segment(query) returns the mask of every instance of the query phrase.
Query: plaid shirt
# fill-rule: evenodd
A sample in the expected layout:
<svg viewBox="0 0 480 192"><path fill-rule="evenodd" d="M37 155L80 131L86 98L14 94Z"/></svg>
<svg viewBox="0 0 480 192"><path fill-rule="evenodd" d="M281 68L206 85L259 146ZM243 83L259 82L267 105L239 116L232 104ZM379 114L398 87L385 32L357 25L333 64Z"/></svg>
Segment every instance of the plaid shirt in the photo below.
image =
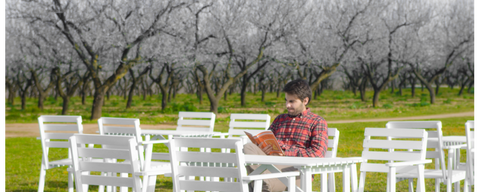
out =
<svg viewBox="0 0 480 192"><path fill-rule="evenodd" d="M328 145L327 124L325 120L320 116L313 113L308 108L298 116L292 117L287 114L282 114L277 116L269 128L273 132L286 156L311 157L324 157L326 153Z"/></svg>

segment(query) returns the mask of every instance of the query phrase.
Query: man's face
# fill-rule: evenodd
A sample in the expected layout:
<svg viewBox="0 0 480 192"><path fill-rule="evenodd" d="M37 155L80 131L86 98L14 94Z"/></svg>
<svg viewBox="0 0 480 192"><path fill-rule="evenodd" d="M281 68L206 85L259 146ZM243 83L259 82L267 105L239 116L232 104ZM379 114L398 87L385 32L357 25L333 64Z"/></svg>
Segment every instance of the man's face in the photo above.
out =
<svg viewBox="0 0 480 192"><path fill-rule="evenodd" d="M308 102L308 97L303 100L303 101L299 99L296 95L285 93L286 107L288 111L288 114L292 116L296 116L303 112L305 109L306 111L306 105Z"/></svg>

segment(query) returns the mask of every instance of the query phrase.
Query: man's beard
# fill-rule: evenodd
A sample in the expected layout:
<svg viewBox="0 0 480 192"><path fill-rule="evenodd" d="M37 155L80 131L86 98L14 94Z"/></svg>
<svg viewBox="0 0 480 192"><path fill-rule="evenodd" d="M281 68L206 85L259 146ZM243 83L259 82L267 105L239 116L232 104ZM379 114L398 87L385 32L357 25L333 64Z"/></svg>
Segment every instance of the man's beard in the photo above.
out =
<svg viewBox="0 0 480 192"><path fill-rule="evenodd" d="M294 112L288 112L288 115L291 116L297 116L302 112L300 110L302 109L294 109Z"/></svg>

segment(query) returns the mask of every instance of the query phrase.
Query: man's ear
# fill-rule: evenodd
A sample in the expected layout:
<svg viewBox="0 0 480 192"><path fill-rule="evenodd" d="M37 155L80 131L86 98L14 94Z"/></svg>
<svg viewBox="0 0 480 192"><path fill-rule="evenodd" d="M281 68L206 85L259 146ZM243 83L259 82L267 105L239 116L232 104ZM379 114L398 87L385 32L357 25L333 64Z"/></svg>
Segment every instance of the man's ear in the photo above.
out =
<svg viewBox="0 0 480 192"><path fill-rule="evenodd" d="M306 106L309 102L309 98L307 97L303 99L303 104Z"/></svg>

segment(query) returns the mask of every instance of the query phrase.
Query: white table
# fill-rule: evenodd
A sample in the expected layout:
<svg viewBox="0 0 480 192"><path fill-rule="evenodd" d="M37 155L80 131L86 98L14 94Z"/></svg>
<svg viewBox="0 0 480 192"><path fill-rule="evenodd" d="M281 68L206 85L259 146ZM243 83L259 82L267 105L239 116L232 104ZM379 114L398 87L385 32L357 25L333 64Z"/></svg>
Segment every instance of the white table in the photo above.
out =
<svg viewBox="0 0 480 192"><path fill-rule="evenodd" d="M268 169L271 173L280 172L274 165L288 165L293 166L299 170L301 174L301 190L297 188L297 191L303 191L307 192L312 191L312 174L324 174L329 173L332 171L343 171L343 192L350 191L350 183L352 187L352 191L357 191L357 182L356 163L360 163L365 161L362 157L340 158L320 158L298 157L273 156L251 155L245 155L245 162L248 164L262 164L250 175L260 174ZM327 192L327 183L325 182L321 184L321 192Z"/></svg>

